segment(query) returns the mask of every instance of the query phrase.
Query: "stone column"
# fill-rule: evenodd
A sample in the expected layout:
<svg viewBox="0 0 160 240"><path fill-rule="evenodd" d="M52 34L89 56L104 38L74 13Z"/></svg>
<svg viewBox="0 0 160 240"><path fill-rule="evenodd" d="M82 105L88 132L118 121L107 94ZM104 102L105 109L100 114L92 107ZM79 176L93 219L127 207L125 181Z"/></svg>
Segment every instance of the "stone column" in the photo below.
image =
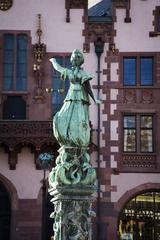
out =
<svg viewBox="0 0 160 240"><path fill-rule="evenodd" d="M56 160L56 167L52 169L52 170L49 176L49 183L50 187L49 192L52 197L51 201L54 205L54 211L51 215L51 218L54 218L53 231L54 229L54 240L91 240L92 238L91 234L92 230L91 223L91 219L95 214L91 209L94 198L93 196L96 190L94 183L96 179L96 175L95 170L91 167L90 162L89 154L87 152L88 148L67 147L69 148L63 147L59 149L59 155Z"/></svg>

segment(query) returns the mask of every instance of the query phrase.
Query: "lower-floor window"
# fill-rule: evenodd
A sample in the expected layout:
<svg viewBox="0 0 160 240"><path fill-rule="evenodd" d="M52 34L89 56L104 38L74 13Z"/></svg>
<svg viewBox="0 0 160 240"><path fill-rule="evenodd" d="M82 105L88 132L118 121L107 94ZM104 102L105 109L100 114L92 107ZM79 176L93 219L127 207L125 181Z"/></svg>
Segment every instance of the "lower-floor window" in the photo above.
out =
<svg viewBox="0 0 160 240"><path fill-rule="evenodd" d="M147 115L136 114L134 115L124 115L123 118L123 151L126 152L146 153L150 153L154 151L153 148L153 115L151 115L147 114Z"/></svg>
<svg viewBox="0 0 160 240"><path fill-rule="evenodd" d="M120 240L127 240L125 239L132 240L159 240L160 238L160 191L150 191L152 192L148 192L138 195L130 200L123 208L119 217L119 232Z"/></svg>

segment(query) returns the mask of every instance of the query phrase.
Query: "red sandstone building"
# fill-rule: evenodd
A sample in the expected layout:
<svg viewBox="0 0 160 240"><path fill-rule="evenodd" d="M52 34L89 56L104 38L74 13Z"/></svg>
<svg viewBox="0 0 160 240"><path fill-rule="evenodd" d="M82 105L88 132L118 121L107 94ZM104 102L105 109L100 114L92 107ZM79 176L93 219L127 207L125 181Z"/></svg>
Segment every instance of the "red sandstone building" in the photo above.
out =
<svg viewBox="0 0 160 240"><path fill-rule="evenodd" d="M57 112L61 105L68 87L68 82L63 83L57 73L53 71L49 58L54 56L63 66L70 67L69 57L73 49L77 48L83 51L85 60L84 69L93 74L92 86L96 96L102 100L102 104L98 107L92 103L90 110L90 114L92 129L92 136L90 150L92 165L97 169L98 187L97 200L93 206L98 215L93 221L93 240L122 240L126 239L135 240L160 240L160 103L159 91L160 87L160 0L111 0L96 1L78 0L47 0L43 1L7 0L0 0L0 7L0 240L41 240L42 220L42 184L43 174L38 159L39 153L48 152L53 153L53 167L57 153L58 145L52 134L52 116ZM47 195L45 204L46 216L46 225L45 229L46 240L50 240L53 235L52 228L52 221L48 218L53 209Z"/></svg>

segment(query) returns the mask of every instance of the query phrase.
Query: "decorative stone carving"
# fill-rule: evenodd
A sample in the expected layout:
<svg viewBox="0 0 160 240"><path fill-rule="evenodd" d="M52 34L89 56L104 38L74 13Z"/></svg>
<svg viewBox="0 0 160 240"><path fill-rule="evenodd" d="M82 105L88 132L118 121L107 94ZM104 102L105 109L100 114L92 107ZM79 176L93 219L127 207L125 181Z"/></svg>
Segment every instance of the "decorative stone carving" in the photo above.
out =
<svg viewBox="0 0 160 240"><path fill-rule="evenodd" d="M85 42L83 48L84 48L84 52L89 52L90 49L89 46L91 42L95 42L98 40L96 39L101 39L101 41L105 42L109 42L110 40L112 27L111 24L105 23L95 23L87 22L85 28L85 32L84 30L83 34L85 37Z"/></svg>
<svg viewBox="0 0 160 240"><path fill-rule="evenodd" d="M126 23L130 23L131 22L130 11L130 0L112 0L113 4L113 7L116 8L125 8L126 10L126 16L124 20Z"/></svg>
<svg viewBox="0 0 160 240"><path fill-rule="evenodd" d="M128 90L124 90L124 102L127 103L135 103L136 101L136 90L134 89L126 89Z"/></svg>
<svg viewBox="0 0 160 240"><path fill-rule="evenodd" d="M141 168L150 169L154 169L156 166L156 160L155 156L149 155L151 156L143 155L137 155L129 154L131 155L126 155L122 156L121 163L121 169L124 169L125 171L125 168L129 169L130 167L131 171L133 167L134 169L135 172L135 167L136 169L141 171Z"/></svg>
<svg viewBox="0 0 160 240"><path fill-rule="evenodd" d="M5 146L7 151L9 155L8 158L9 156L8 162L9 160L10 169L15 169L17 161L17 154L20 148L24 147L22 146L27 146L31 147L32 151L35 155L35 163L38 170L40 168L39 164L37 160L38 156L43 149L44 146L49 146L50 150L53 149L56 151L58 147L58 145L54 137L53 136L52 129L52 125L51 121L0 121L0 144Z"/></svg>
<svg viewBox="0 0 160 240"><path fill-rule="evenodd" d="M153 94L152 90L148 89L144 89L146 90L142 90L141 93L141 101L142 103L146 103L149 104L153 102Z"/></svg>
<svg viewBox="0 0 160 240"><path fill-rule="evenodd" d="M86 10L87 6L87 1L83 0L76 0L78 1L72 0L65 0L66 14L66 22L70 22L70 9L83 9L85 8Z"/></svg>

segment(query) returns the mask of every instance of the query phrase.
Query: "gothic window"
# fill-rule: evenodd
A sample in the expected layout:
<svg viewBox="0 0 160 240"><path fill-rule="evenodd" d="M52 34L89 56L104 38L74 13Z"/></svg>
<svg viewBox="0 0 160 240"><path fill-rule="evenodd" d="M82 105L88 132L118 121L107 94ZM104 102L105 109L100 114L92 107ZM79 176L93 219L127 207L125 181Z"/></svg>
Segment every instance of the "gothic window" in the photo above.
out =
<svg viewBox="0 0 160 240"><path fill-rule="evenodd" d="M153 84L153 72L154 74L153 68L154 60L152 56L151 57L141 56L135 56L133 57L123 57L123 85L126 86L152 86Z"/></svg>
<svg viewBox="0 0 160 240"><path fill-rule="evenodd" d="M27 88L27 58L28 42L28 38L26 34L12 34L8 33L10 34L4 34L3 37L3 44L4 48L3 55L3 91L25 91Z"/></svg>
<svg viewBox="0 0 160 240"><path fill-rule="evenodd" d="M53 68L52 79L52 87L53 91L52 96L52 111L53 115L58 111L59 111L62 105L67 92L69 87L69 81L67 77L65 80L62 80L60 74L60 73L56 71ZM70 57L68 56L62 56L58 55L53 57L56 58L57 62L62 66L67 68L71 68Z"/></svg>
<svg viewBox="0 0 160 240"><path fill-rule="evenodd" d="M123 208L119 217L119 239L124 240L122 239L143 240L156 240L160 239L160 192L156 191L152 191L150 192L146 192L142 194L140 194L131 199Z"/></svg>
<svg viewBox="0 0 160 240"><path fill-rule="evenodd" d="M133 152L138 153L151 153L154 151L153 148L153 116L151 115L142 115L136 114L138 115L124 115L123 118L123 150L125 153L129 153Z"/></svg>

